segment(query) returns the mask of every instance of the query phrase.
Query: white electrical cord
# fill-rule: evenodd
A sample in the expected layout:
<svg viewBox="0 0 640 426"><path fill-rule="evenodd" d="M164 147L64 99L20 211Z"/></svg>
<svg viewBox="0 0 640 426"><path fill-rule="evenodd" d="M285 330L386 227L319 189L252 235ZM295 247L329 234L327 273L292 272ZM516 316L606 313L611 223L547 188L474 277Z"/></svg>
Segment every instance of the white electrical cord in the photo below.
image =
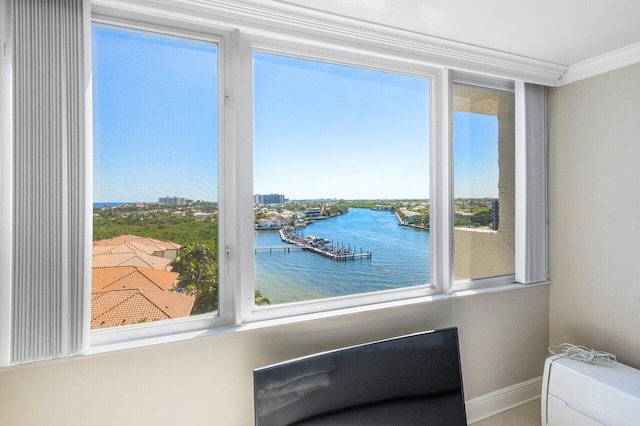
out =
<svg viewBox="0 0 640 426"><path fill-rule="evenodd" d="M556 355L562 355L568 358L584 362L602 365L611 364L617 362L616 356L607 352L601 351L596 351L593 349L589 349L583 346L575 345L567 343L563 343L558 346L550 346L548 349L551 354Z"/></svg>

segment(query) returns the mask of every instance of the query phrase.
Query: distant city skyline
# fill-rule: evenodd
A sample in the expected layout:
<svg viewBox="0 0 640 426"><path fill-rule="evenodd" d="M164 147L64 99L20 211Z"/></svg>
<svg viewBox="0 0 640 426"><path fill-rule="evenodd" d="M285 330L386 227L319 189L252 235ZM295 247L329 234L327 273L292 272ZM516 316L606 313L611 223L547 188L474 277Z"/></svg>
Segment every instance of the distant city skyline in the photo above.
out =
<svg viewBox="0 0 640 426"><path fill-rule="evenodd" d="M425 78L310 61L256 52L254 56L254 194L284 193L290 199L429 199L429 100L430 80ZM92 29L94 102L94 202L153 202L166 195L218 202L218 69L217 46L213 43L162 36L94 24ZM455 197L481 198L498 196L497 143L497 121L495 117L455 112ZM473 133L472 143L463 143Z"/></svg>

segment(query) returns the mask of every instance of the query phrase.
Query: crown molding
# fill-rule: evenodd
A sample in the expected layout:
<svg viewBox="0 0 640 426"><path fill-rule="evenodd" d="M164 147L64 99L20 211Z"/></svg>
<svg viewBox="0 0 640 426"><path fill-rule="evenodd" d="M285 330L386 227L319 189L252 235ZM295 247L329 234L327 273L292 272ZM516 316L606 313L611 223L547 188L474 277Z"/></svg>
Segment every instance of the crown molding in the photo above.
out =
<svg viewBox="0 0 640 426"><path fill-rule="evenodd" d="M609 52L605 54L580 62L570 66L558 81L557 85L562 86L611 71L640 62L640 43L636 43L629 46Z"/></svg>
<svg viewBox="0 0 640 426"><path fill-rule="evenodd" d="M311 40L343 49L366 51L402 58L426 65L444 67L496 77L518 80L554 87L566 70L565 66L480 47L428 36L423 34L379 25L317 11L289 4L263 0L240 1L222 0L92 0L92 10L95 15L125 18L137 16L146 20L154 18L180 22L185 25L210 26L227 29L238 29L248 33L295 41Z"/></svg>

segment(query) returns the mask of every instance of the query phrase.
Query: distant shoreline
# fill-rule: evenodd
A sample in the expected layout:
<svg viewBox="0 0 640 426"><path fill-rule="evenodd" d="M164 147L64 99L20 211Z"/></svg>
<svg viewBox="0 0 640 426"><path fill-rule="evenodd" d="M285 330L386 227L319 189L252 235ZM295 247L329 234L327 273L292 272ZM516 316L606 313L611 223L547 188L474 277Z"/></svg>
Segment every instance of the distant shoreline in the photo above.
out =
<svg viewBox="0 0 640 426"><path fill-rule="evenodd" d="M109 207L116 207L121 205L130 204L137 204L137 202L94 202L93 205L94 208Z"/></svg>

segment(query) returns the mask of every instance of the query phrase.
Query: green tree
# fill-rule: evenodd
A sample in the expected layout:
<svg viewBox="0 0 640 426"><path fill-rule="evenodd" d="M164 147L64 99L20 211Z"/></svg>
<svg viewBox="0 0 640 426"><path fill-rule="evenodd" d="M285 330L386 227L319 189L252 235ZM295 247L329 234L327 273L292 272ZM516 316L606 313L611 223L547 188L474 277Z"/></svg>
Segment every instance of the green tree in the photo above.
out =
<svg viewBox="0 0 640 426"><path fill-rule="evenodd" d="M180 254L173 262L173 271L180 273L185 272L191 269L215 264L215 254L211 248L207 245L202 243L192 243L186 244L180 249Z"/></svg>
<svg viewBox="0 0 640 426"><path fill-rule="evenodd" d="M429 228L430 224L430 216L429 211L425 211L421 212L417 221L417 223L421 225L426 228Z"/></svg>
<svg viewBox="0 0 640 426"><path fill-rule="evenodd" d="M477 207L473 209L473 214L477 221L480 226L487 226L492 220L492 209L488 207Z"/></svg>
<svg viewBox="0 0 640 426"><path fill-rule="evenodd" d="M255 305L259 306L262 305L270 305L272 300L268 297L263 295L260 290L256 289L255 291L254 300Z"/></svg>
<svg viewBox="0 0 640 426"><path fill-rule="evenodd" d="M178 272L179 278L178 288L184 289L185 292L195 296L195 301L191 313L193 315L217 311L219 306L218 287L218 267L215 254L211 248L205 244L196 243L194 244L187 244L181 248L179 257L174 260L173 265L173 271ZM270 298L263 295L257 288L255 291L255 305L264 305L271 304Z"/></svg>
<svg viewBox="0 0 640 426"><path fill-rule="evenodd" d="M195 300L194 305L191 312L191 315L214 312L218 309L218 289L217 282L210 284L199 289L195 296Z"/></svg>
<svg viewBox="0 0 640 426"><path fill-rule="evenodd" d="M199 243L185 244L181 249L180 254L173 262L173 271L179 272L178 283L178 288L182 289L188 294L195 296L195 300L191 315L215 311L218 309L218 267L214 251L210 247L205 244Z"/></svg>

